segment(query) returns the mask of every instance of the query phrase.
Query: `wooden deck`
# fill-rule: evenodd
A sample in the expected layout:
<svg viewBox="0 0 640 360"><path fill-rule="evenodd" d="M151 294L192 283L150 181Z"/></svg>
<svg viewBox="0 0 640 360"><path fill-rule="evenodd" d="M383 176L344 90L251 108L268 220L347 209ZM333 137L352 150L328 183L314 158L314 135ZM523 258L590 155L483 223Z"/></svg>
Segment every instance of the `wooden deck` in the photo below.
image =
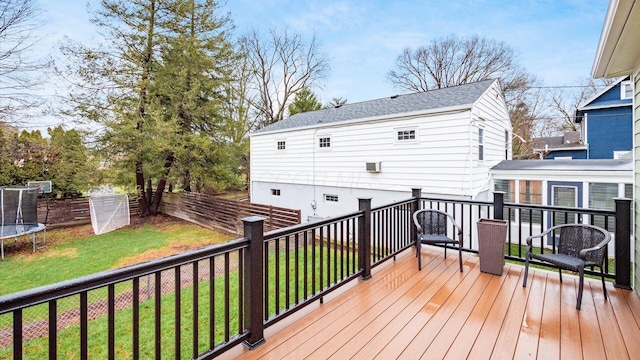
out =
<svg viewBox="0 0 640 360"><path fill-rule="evenodd" d="M344 290L325 298L323 304L316 303L265 331L266 343L252 351L239 346L225 354L224 358L263 359L466 359L640 359L640 298L634 292L617 289L607 282L609 300L605 301L599 280L586 280L581 312L576 310L577 276L563 276L564 283L560 284L557 272L530 268L528 287L522 288L524 266L507 264L503 276L480 273L478 257L464 254L464 273L459 272L457 254L450 254L445 261L440 250L425 246L423 250L423 269L419 273L413 251L408 250L399 255L396 261L390 261L375 269L373 276L369 281L358 280Z"/></svg>

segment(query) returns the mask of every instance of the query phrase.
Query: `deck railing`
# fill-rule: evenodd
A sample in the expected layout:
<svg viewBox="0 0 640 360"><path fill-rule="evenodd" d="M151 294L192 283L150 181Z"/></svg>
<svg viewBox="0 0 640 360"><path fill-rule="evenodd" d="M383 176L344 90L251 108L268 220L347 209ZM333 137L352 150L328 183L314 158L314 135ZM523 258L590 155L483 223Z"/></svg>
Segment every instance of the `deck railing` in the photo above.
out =
<svg viewBox="0 0 640 360"><path fill-rule="evenodd" d="M520 245L529 232L535 233L548 225L546 218L559 219L580 214L594 222L600 217L616 231L616 270L607 272L624 288L625 282L617 266L629 268L629 252L618 255L618 247L629 247L629 200L621 200L619 211L602 211L533 206L503 203L499 193L494 202L423 198L415 188L412 199L371 209L371 199L360 199L359 211L341 216L264 233L264 218L256 217L244 218L244 237L225 244L211 246L182 254L0 297L0 340L0 358L22 359L25 354L52 359L74 357L85 359L89 356L112 359L123 356L134 358L212 358L242 342L250 349L264 342L264 329L357 278L371 278L371 268L393 258L398 253L412 246L415 232L411 216L416 210L424 207L437 208L451 212L464 228L463 244L466 252L477 253L476 222L485 216L509 220L509 245ZM507 259L521 259L523 254L510 248ZM45 324L45 330L34 334L32 327ZM44 308L46 316L34 315Z"/></svg>

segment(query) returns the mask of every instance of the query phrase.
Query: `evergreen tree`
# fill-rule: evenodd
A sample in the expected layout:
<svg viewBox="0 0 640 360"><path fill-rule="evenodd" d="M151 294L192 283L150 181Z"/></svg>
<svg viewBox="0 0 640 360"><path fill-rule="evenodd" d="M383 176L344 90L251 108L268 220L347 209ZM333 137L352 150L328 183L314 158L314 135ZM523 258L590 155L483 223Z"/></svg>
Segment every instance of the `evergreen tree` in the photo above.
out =
<svg viewBox="0 0 640 360"><path fill-rule="evenodd" d="M289 115L291 116L296 114L311 111L318 110L322 108L322 104L317 98L315 94L309 89L305 87L296 93L293 101L288 107Z"/></svg>
<svg viewBox="0 0 640 360"><path fill-rule="evenodd" d="M70 97L73 107L68 114L96 121L104 127L98 150L110 160L115 183L127 185L135 180L141 216L157 213L165 186L172 178L172 168L180 171L187 188L191 185L191 168L200 165L209 169L214 168L211 163L202 165L194 159L219 141L217 133L222 115L221 104L227 101L222 90L229 77L229 68L234 60L234 53L229 41L229 19L225 16L218 16L219 6L214 0L136 0L128 2L101 0L101 9L95 13L94 23L103 31L105 43L99 47L68 45L63 48L72 60L64 72L74 77L77 85ZM156 186L155 197L151 197L153 182Z"/></svg>

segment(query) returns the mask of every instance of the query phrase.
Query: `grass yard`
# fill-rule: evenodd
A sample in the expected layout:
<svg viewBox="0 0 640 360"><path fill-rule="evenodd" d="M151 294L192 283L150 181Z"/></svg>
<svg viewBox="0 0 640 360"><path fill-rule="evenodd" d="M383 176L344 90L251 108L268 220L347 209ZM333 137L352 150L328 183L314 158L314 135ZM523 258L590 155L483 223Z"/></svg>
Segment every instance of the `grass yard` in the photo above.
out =
<svg viewBox="0 0 640 360"><path fill-rule="evenodd" d="M269 301L269 315L284 310L287 298L292 304L296 302L294 289L298 288L301 298L313 288L317 289L326 285L328 279L333 279L336 270L340 273L340 269L348 270L357 259L352 257L347 261L341 261L340 251L324 247L322 262L320 256L320 248L317 244L307 248L306 255L316 259L312 262L310 258L306 263L307 271L303 271L305 251L301 250L296 258L295 252L279 251L277 256L273 245L268 251L270 255L266 270L272 286L267 290ZM192 292L193 286L184 287L181 291L180 307L181 351L180 358L190 358L193 354L192 338L194 334L193 327L193 318L198 317L197 353L208 348L210 332L212 331L216 345L224 341L226 330L232 336L241 330L238 323L239 290L238 285L238 269L231 269L229 276L229 293L226 293L223 274L215 276L213 295L215 299L215 315L213 328L209 327L209 311L210 281L199 281L198 292L199 303L198 314L194 316ZM169 292L161 296L161 349L163 357L174 358L176 353L175 342L175 320L176 292ZM150 300L141 299L140 312L140 354L142 358L150 358L154 356L154 305L156 300L152 296ZM116 311L116 358L131 358L132 309L129 307ZM91 358L105 358L107 354L107 320L105 315L89 321L89 353ZM65 358L79 358L79 326L75 324L58 331L58 356ZM40 359L48 355L48 337L40 337L24 342L24 358ZM289 294L284 291L287 282L284 277L287 262L298 269L299 279L292 276L288 278ZM230 328L225 330L225 321L224 308L225 298L230 299L229 310ZM12 357L11 347L0 348L0 359L8 359ZM106 296L104 289L89 292L89 298L100 299ZM140 252L138 256L130 256L126 258L139 258L158 251L153 249ZM171 228L159 230L151 226L147 231L155 231L160 234L172 233ZM121 290L131 289L131 282L123 282ZM77 296L68 302L73 306L78 306ZM275 292L274 286L276 282L280 282L280 291ZM280 279L276 279L276 268L279 269ZM309 274L307 279L302 278L304 273ZM319 278L322 267L323 281ZM276 299L278 298L279 306L276 310ZM326 260L331 258L331 263L327 265ZM118 260L114 264L122 264ZM200 228L195 227L194 232Z"/></svg>
<svg viewBox="0 0 640 360"><path fill-rule="evenodd" d="M179 253L191 249L232 240L233 237L221 234L184 221L160 217L147 224L133 226L101 235L93 235L90 225L66 229L48 230L46 248L32 253L30 243L25 241L14 247L10 242L5 248L5 261L0 262L0 295L8 294L79 277L102 271L121 267Z"/></svg>

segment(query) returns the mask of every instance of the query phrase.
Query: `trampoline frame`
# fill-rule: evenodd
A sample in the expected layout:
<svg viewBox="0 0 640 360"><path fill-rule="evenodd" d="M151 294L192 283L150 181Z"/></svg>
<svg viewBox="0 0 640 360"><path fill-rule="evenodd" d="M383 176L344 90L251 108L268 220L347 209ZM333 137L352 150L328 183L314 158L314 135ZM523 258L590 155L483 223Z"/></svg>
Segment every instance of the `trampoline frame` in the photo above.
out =
<svg viewBox="0 0 640 360"><path fill-rule="evenodd" d="M33 252L46 246L46 225L41 223L36 224L18 225L6 225L4 226L0 225L0 257L3 262L4 258L4 245L6 239L14 238L14 243L17 242L19 237L30 235L33 246ZM43 232L43 237L42 242L37 242L37 233Z"/></svg>

